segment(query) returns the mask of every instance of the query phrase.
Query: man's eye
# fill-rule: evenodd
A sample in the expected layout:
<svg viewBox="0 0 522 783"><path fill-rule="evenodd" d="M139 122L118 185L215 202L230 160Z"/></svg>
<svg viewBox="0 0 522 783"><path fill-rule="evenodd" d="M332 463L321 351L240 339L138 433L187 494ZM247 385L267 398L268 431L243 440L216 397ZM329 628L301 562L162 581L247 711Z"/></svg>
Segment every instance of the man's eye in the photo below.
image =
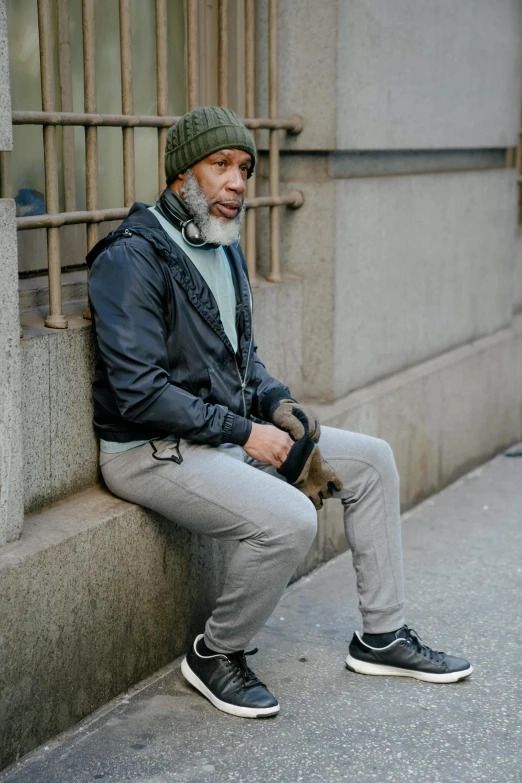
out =
<svg viewBox="0 0 522 783"><path fill-rule="evenodd" d="M220 167L224 167L226 165L225 161L221 160L220 161L216 161L216 165L218 165Z"/></svg>

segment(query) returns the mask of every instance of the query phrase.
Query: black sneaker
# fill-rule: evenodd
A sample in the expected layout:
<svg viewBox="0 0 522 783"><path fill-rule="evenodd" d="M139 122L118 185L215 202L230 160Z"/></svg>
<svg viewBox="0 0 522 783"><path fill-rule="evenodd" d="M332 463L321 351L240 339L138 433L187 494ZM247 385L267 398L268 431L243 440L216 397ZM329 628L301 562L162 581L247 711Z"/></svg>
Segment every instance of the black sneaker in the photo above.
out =
<svg viewBox="0 0 522 783"><path fill-rule="evenodd" d="M181 672L188 682L210 700L212 704L222 711L235 716L250 718L260 718L272 716L278 713L280 709L278 702L266 687L247 666L245 656L255 654L257 649L245 653L241 652L226 655L217 653L210 656L203 656L198 653L196 645L203 635L199 635L195 640L188 654L181 664Z"/></svg>
<svg viewBox="0 0 522 783"><path fill-rule="evenodd" d="M396 639L387 646L380 648L374 648L365 643L357 632L353 636L346 661L347 668L351 671L363 674L378 675L409 676L423 681L439 683L451 683L463 680L471 675L473 668L467 660L436 651L421 643L421 639L416 632L405 625L396 632Z"/></svg>

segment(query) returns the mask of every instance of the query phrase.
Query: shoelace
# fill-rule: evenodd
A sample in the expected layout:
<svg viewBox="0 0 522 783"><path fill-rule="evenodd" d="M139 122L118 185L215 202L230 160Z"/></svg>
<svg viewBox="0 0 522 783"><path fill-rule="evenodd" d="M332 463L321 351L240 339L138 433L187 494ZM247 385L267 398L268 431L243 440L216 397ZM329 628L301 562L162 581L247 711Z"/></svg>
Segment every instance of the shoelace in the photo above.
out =
<svg viewBox="0 0 522 783"><path fill-rule="evenodd" d="M253 650L245 652L240 651L232 654L228 654L227 658L231 665L235 670L235 675L232 682L237 682L242 679L244 688L251 688L259 685L266 687L257 677L254 673L248 666L246 660L246 656L250 656L255 654L258 652L258 648L253 649Z"/></svg>
<svg viewBox="0 0 522 783"><path fill-rule="evenodd" d="M428 646L422 644L421 638L417 632L405 625L402 630L407 634L405 637L400 637L408 644L413 645L417 652L427 659L437 663L442 663L445 655L442 651L435 651Z"/></svg>

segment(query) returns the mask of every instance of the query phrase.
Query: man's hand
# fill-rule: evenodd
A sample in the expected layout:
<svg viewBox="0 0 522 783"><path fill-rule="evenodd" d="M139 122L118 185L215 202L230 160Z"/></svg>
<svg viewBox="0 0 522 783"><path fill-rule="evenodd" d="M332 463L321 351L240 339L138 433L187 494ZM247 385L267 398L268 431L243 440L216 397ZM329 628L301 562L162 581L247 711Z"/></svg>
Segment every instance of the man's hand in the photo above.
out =
<svg viewBox="0 0 522 783"><path fill-rule="evenodd" d="M249 438L243 448L251 457L265 463L269 463L277 468L281 466L286 459L291 448L294 442L288 434L279 428L269 424L265 425L252 423L252 430Z"/></svg>
<svg viewBox="0 0 522 783"><path fill-rule="evenodd" d="M288 482L297 488L311 500L317 510L322 508L324 499L330 498L335 490L339 491L343 489L343 484L333 469L322 456L318 445L314 443L309 434L309 421L307 415L301 409L293 408L293 416L302 432L293 446L285 464L277 470Z"/></svg>
<svg viewBox="0 0 522 783"><path fill-rule="evenodd" d="M308 429L310 437L315 443L319 442L321 432L319 419L312 409L307 406L302 405L291 399L280 399L271 410L271 421L279 428L290 433L293 438L297 440L303 436L304 432L303 427L299 419L295 415L296 409L300 411L306 416L308 423Z"/></svg>

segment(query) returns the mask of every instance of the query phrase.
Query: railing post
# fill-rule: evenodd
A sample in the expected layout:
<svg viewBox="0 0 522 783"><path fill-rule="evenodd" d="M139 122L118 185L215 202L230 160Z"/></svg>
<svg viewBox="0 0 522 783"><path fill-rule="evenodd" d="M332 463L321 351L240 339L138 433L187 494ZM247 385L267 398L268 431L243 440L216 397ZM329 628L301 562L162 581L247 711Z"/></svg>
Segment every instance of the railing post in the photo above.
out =
<svg viewBox="0 0 522 783"><path fill-rule="evenodd" d="M168 112L168 84L167 9L166 0L155 0L156 40L156 61L157 83L157 112L159 116L166 116ZM166 140L168 128L159 128L158 133L158 181L160 193L166 186L164 163Z"/></svg>
<svg viewBox="0 0 522 783"><path fill-rule="evenodd" d="M68 0L57 0L58 42L61 108L62 112L72 112L73 108L72 93L72 81L70 55L69 17L68 6ZM63 174L65 211L76 211L76 190L74 148L74 127L63 127L62 132L63 158Z"/></svg>
<svg viewBox="0 0 522 783"><path fill-rule="evenodd" d="M122 115L133 115L132 71L131 28L130 0L119 0L120 34L121 89L122 93ZM131 206L134 201L135 189L134 128L122 128L123 142L124 203L125 206Z"/></svg>
<svg viewBox="0 0 522 783"><path fill-rule="evenodd" d="M245 111L247 119L255 116L255 13L254 0L246 0L245 5ZM247 265L251 286L256 288L258 284L256 272L256 213L254 209L248 209L245 217L246 240L245 245ZM247 182L246 194L247 202L255 198L256 191L255 172ZM252 131L255 139L256 133Z"/></svg>
<svg viewBox="0 0 522 783"><path fill-rule="evenodd" d="M219 0L218 9L218 102L220 106L227 107L229 101L228 78L228 32L229 28L228 21L228 13L229 9L228 0Z"/></svg>
<svg viewBox="0 0 522 783"><path fill-rule="evenodd" d="M13 198L13 191L11 169L11 151L0 151L0 198Z"/></svg>
<svg viewBox="0 0 522 783"><path fill-rule="evenodd" d="M272 120L277 118L278 110L278 8L277 0L269 0L269 116ZM278 206L270 206L270 271L267 279L272 282L281 282L279 251L280 235L280 215ZM279 133L278 129L271 129L269 139L269 188L271 197L277 197L279 193Z"/></svg>
<svg viewBox="0 0 522 783"><path fill-rule="evenodd" d="M42 104L42 111L55 111L52 15L51 0L38 0L38 15ZM59 229L51 226L47 231L47 244L49 287L49 299L50 311L45 320L45 325L50 328L67 328L68 324L62 312L60 245ZM44 124L43 131L46 211L49 215L59 213L59 199L57 170L56 127Z"/></svg>
<svg viewBox="0 0 522 783"><path fill-rule="evenodd" d="M197 0L187 0L186 5L187 23L186 21L187 33L187 70L188 96L188 110L198 107L198 53L197 49L198 31L198 17Z"/></svg>
<svg viewBox="0 0 522 783"><path fill-rule="evenodd" d="M94 11L94 0L82 0L84 88L84 112L96 114L95 67ZM97 211L97 169L98 165L97 142L97 128L93 126L86 126L85 131L86 180L86 207L88 211ZM87 249L89 252L97 242L99 236L97 224L87 224Z"/></svg>

